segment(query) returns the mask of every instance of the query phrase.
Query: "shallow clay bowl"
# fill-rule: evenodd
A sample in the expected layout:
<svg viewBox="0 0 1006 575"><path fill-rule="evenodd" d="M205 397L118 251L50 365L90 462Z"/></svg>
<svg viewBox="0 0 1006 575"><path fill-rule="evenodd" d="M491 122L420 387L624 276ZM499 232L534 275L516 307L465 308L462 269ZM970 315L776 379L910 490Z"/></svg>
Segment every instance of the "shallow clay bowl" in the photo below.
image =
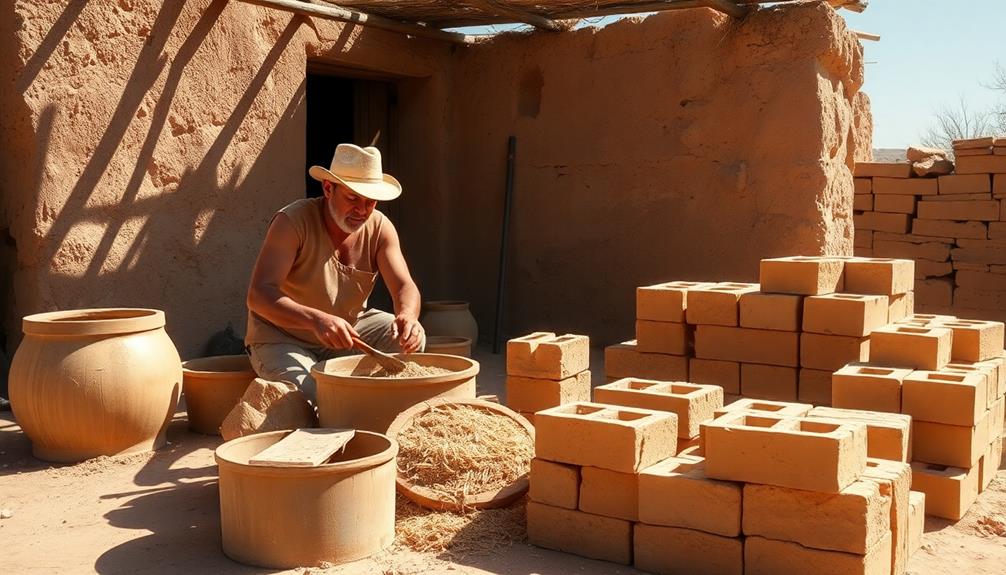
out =
<svg viewBox="0 0 1006 575"><path fill-rule="evenodd" d="M396 478L396 490L415 503L430 509L460 511L464 509L488 509L508 506L526 493L529 487L528 474L523 475L511 484L496 490L469 495L460 503L426 487L412 484L399 473ZM535 435L534 429L527 420L508 408L499 404L479 399L465 399L440 398L422 402L401 413L388 428L387 436L396 441L401 431L409 427L413 419L435 407L449 404L473 406L508 417L520 425L527 433L533 442Z"/></svg>

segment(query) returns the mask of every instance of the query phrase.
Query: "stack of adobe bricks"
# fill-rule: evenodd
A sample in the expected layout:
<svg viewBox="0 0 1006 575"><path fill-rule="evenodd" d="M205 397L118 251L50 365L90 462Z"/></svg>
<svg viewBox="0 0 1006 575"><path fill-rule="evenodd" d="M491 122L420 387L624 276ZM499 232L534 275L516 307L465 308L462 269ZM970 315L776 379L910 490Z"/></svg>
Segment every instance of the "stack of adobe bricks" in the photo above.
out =
<svg viewBox="0 0 1006 575"><path fill-rule="evenodd" d="M913 314L913 266L912 261L847 257L794 257L762 260L760 284L675 282L637 288L636 339L605 349L605 372L609 381L629 376L654 379L720 385L729 398L740 396L785 401L801 401L822 405L831 404L831 373L850 362L867 360L871 330Z"/></svg>
<svg viewBox="0 0 1006 575"><path fill-rule="evenodd" d="M935 177L914 177L911 163L858 163L855 167L855 254L864 256L910 258L916 260L916 302L922 311L1001 320L1006 319L1006 209L1002 205L1006 198L1006 139L982 138L954 142L956 168L954 173Z"/></svg>
<svg viewBox="0 0 1006 575"><path fill-rule="evenodd" d="M833 378L833 405L838 407L902 413L912 416L913 488L927 494L927 514L959 520L993 479L1002 459L1002 442L1006 404L1006 361L1003 357L1004 326L1001 322L962 320L949 316L914 316L873 332L869 364L851 364L836 372Z"/></svg>
<svg viewBox="0 0 1006 575"><path fill-rule="evenodd" d="M625 564L658 574L702 574L903 573L909 556L922 542L924 495L910 495L911 469L903 460L907 438L908 417L830 409L818 414L811 405L743 400L708 413L719 397L715 385L674 389L658 382L627 379L597 388L598 403L576 403L537 413L536 458L532 463L527 517L529 541L539 546ZM697 426L703 445L680 450L679 440L691 437ZM900 433L873 432L884 419ZM885 450L898 461L873 458L873 450ZM626 407L613 402L657 408Z"/></svg>
<svg viewBox="0 0 1006 575"><path fill-rule="evenodd" d="M591 375L589 369L589 340L588 336L567 334L559 336L550 332L537 332L507 341L507 405L534 423L534 412L568 403L591 400Z"/></svg>

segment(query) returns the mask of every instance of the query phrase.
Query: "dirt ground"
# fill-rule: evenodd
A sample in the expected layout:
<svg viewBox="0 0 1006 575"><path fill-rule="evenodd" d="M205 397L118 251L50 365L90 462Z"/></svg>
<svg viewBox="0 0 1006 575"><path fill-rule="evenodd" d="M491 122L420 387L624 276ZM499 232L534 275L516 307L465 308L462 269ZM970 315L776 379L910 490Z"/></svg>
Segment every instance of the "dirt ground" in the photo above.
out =
<svg viewBox="0 0 1006 575"><path fill-rule="evenodd" d="M13 574L32 573L175 574L180 572L234 574L275 573L321 574L501 573L512 574L620 574L641 573L633 569L540 549L524 543L505 544L487 552L450 555L412 552L396 547L368 559L336 567L276 571L243 566L228 559L221 551L216 468L212 455L221 438L187 432L184 411L180 410L169 430L169 445L153 454L141 454L120 458L101 458L74 465L52 465L31 457L30 443L8 412L0 412L0 510L9 510L11 516L0 519L0 572ZM913 557L908 572L915 574L1001 574L1006 563L1006 472L1002 471L964 519L956 524L928 517L922 550ZM477 353L484 367L479 379L479 393L502 393L502 368L500 357Z"/></svg>

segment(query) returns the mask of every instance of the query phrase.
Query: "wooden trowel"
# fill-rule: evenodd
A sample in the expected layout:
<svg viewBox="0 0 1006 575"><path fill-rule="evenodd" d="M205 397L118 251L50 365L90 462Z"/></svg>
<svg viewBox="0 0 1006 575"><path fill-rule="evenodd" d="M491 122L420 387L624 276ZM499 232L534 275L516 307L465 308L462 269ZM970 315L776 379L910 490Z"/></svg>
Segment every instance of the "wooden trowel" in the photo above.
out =
<svg viewBox="0 0 1006 575"><path fill-rule="evenodd" d="M380 351L363 342L360 338L354 336L352 339L355 347L374 358L386 371L393 373L398 373L406 369L406 362L393 356Z"/></svg>

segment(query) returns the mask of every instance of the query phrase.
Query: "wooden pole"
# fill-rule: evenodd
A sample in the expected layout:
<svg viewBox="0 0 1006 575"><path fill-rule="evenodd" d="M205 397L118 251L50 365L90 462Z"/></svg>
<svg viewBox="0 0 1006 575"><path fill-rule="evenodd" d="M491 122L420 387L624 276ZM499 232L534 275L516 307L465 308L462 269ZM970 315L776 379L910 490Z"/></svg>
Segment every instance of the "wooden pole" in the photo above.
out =
<svg viewBox="0 0 1006 575"><path fill-rule="evenodd" d="M549 15L553 19L585 18L612 15L616 15L698 8L711 8L741 18L749 9L730 0L659 0L647 2L628 2L593 8L576 7L566 11L556 12ZM437 21L435 25L445 28L463 26L484 25L505 23L509 21L500 18L480 20L475 18Z"/></svg>
<svg viewBox="0 0 1006 575"><path fill-rule="evenodd" d="M496 0L483 0L483 3L487 5L492 10L507 16L512 17L519 21L530 25L536 28L556 32L563 30L557 23L550 19L524 10L520 10L503 4Z"/></svg>

